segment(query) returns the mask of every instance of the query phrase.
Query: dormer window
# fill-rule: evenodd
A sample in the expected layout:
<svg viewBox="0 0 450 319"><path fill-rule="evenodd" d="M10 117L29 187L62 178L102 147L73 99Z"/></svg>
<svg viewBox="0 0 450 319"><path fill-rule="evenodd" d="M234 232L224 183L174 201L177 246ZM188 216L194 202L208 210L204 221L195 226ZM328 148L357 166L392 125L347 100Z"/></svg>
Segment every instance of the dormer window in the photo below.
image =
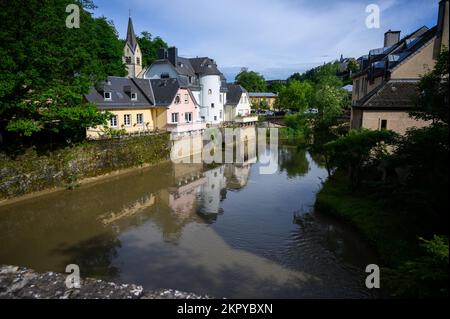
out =
<svg viewBox="0 0 450 319"><path fill-rule="evenodd" d="M104 100L111 100L111 92L104 92Z"/></svg>
<svg viewBox="0 0 450 319"><path fill-rule="evenodd" d="M137 99L137 93L131 93L131 99L132 101L136 101Z"/></svg>

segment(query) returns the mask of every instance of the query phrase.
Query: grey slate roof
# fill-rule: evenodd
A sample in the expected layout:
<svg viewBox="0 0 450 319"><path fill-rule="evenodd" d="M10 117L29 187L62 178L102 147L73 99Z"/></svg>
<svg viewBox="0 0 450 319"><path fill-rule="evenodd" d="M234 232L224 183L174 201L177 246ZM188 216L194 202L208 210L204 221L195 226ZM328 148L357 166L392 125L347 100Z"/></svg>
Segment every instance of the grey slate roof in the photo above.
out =
<svg viewBox="0 0 450 319"><path fill-rule="evenodd" d="M129 18L127 32L126 42L134 53L137 46L137 41L133 26L132 20L130 16Z"/></svg>
<svg viewBox="0 0 450 319"><path fill-rule="evenodd" d="M155 99L155 104L159 106L169 106L174 99L180 87L180 83L179 83L178 79L171 78L169 79L154 79L150 80L152 88L154 93Z"/></svg>
<svg viewBox="0 0 450 319"><path fill-rule="evenodd" d="M239 102L243 93L247 93L247 91L240 85L232 84L228 84L228 89L226 105L237 105Z"/></svg>
<svg viewBox="0 0 450 319"><path fill-rule="evenodd" d="M129 109L136 108L167 107L171 104L180 88L187 88L187 85L180 82L179 79L144 79L109 76L106 81L100 83L95 87L91 87L89 93L84 96L88 102L95 103L99 109L121 109L125 108ZM111 92L111 100L104 100L104 92ZM131 93L137 93L137 101L131 100Z"/></svg>
<svg viewBox="0 0 450 319"><path fill-rule="evenodd" d="M100 83L95 87L91 87L89 93L84 96L88 101L96 104L101 109L127 108L131 108L154 107L154 102L153 93L148 80L140 79L132 79L124 77L119 77L109 76L106 81ZM111 92L111 100L104 100L104 92ZM131 98L131 93L137 93L137 100L132 102Z"/></svg>
<svg viewBox="0 0 450 319"><path fill-rule="evenodd" d="M361 109L395 110L409 110L415 108L416 104L415 102L419 94L418 86L419 80L391 80L382 84L355 104L353 107Z"/></svg>

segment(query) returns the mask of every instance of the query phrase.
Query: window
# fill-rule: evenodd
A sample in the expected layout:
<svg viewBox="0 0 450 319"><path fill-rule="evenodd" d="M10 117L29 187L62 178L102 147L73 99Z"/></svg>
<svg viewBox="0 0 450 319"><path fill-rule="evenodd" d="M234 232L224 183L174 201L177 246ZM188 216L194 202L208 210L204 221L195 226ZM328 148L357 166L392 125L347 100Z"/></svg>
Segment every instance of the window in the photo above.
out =
<svg viewBox="0 0 450 319"><path fill-rule="evenodd" d="M175 104L180 104L180 97L178 93L175 99Z"/></svg>
<svg viewBox="0 0 450 319"><path fill-rule="evenodd" d="M140 65L140 59L138 56L136 59L136 64L139 65Z"/></svg>
<svg viewBox="0 0 450 319"><path fill-rule="evenodd" d="M217 116L214 116L214 121L217 121Z"/></svg>
<svg viewBox="0 0 450 319"><path fill-rule="evenodd" d="M192 112L189 112L185 113L185 121L188 123L192 122Z"/></svg>
<svg viewBox="0 0 450 319"><path fill-rule="evenodd" d="M212 94L212 90L210 89L208 89L208 95L211 95Z"/></svg>
<svg viewBox="0 0 450 319"><path fill-rule="evenodd" d="M143 114L141 113L139 114L137 114L136 117L136 122L138 125L142 125L143 123Z"/></svg>
<svg viewBox="0 0 450 319"><path fill-rule="evenodd" d="M111 117L110 120L110 126L113 127L117 127L117 115L115 115Z"/></svg>
<svg viewBox="0 0 450 319"><path fill-rule="evenodd" d="M211 103L211 108L214 108L214 103Z"/></svg>
<svg viewBox="0 0 450 319"><path fill-rule="evenodd" d="M359 95L360 91L360 80L356 80L356 91L355 89L356 95Z"/></svg>
<svg viewBox="0 0 450 319"><path fill-rule="evenodd" d="M137 93L131 93L131 100L136 101L137 99Z"/></svg>
<svg viewBox="0 0 450 319"><path fill-rule="evenodd" d="M127 126L131 126L131 114L125 114L124 117L124 125Z"/></svg>
<svg viewBox="0 0 450 319"><path fill-rule="evenodd" d="M222 95L221 93L219 97L220 103L222 103Z"/></svg>
<svg viewBox="0 0 450 319"><path fill-rule="evenodd" d="M383 130L387 129L387 120L381 120L380 125L380 129Z"/></svg>
<svg viewBox="0 0 450 319"><path fill-rule="evenodd" d="M107 100L111 100L111 92L104 92L104 99Z"/></svg>
<svg viewBox="0 0 450 319"><path fill-rule="evenodd" d="M128 57L125 57L126 64L131 64L131 57L127 56Z"/></svg>
<svg viewBox="0 0 450 319"><path fill-rule="evenodd" d="M219 118L222 119L222 110L220 110L219 114Z"/></svg>
<svg viewBox="0 0 450 319"><path fill-rule="evenodd" d="M189 103L189 99L188 94L185 94L184 97L184 103L187 104Z"/></svg>
<svg viewBox="0 0 450 319"><path fill-rule="evenodd" d="M172 123L178 123L178 113L172 113L171 118L172 116Z"/></svg>

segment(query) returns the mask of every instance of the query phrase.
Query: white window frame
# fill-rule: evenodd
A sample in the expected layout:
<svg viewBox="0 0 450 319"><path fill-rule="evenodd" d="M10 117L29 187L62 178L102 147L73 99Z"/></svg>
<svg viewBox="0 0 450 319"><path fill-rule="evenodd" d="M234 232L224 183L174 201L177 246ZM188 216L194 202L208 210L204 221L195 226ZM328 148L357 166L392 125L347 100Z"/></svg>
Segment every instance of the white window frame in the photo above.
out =
<svg viewBox="0 0 450 319"><path fill-rule="evenodd" d="M110 127L117 127L118 125L118 117L117 115L113 115L110 119ZM114 125L113 123L114 121Z"/></svg>
<svg viewBox="0 0 450 319"><path fill-rule="evenodd" d="M184 103L187 104L189 103L189 96L190 95L186 94L184 96Z"/></svg>
<svg viewBox="0 0 450 319"><path fill-rule="evenodd" d="M144 121L144 117L143 113L140 113L136 114L136 124L139 125L143 125Z"/></svg>
<svg viewBox="0 0 450 319"><path fill-rule="evenodd" d="M131 126L131 122L132 122L131 118L131 114L124 114L124 126L128 127ZM128 118L128 122L127 120Z"/></svg>
<svg viewBox="0 0 450 319"><path fill-rule="evenodd" d="M104 97L104 101L105 100L109 101L112 100L112 93L108 91L109 92L105 92L103 93ZM107 94L109 94L109 97L106 97Z"/></svg>
<svg viewBox="0 0 450 319"><path fill-rule="evenodd" d="M171 119L172 123L178 123L179 119L179 113L177 112L171 114ZM174 120L175 117L175 122Z"/></svg>
<svg viewBox="0 0 450 319"><path fill-rule="evenodd" d="M131 95L131 100L133 101L137 101L137 93L136 92L132 92Z"/></svg>
<svg viewBox="0 0 450 319"><path fill-rule="evenodd" d="M188 123L192 123L193 115L193 113L191 112L186 112L185 115L185 122Z"/></svg>

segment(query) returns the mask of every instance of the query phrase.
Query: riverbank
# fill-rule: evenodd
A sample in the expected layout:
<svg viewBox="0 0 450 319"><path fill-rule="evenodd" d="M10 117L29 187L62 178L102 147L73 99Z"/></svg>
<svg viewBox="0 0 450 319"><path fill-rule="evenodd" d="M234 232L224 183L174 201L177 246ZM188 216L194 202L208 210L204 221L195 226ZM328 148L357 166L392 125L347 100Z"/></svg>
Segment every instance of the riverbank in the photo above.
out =
<svg viewBox="0 0 450 319"><path fill-rule="evenodd" d="M203 296L171 289L162 289L151 291L144 290L142 286L131 284L121 284L89 278L80 279L80 288L67 288L65 282L67 274L62 274L53 272L39 273L24 267L12 266L0 266L0 299L99 299L97 298L106 299L207 299L211 297Z"/></svg>
<svg viewBox="0 0 450 319"><path fill-rule="evenodd" d="M67 188L76 188L79 184L89 182L101 176L107 176L114 172L126 171L131 168L147 166L168 160L170 152L169 134L155 134L155 135L136 137L127 139L115 140L90 141L73 146L51 151L41 151L31 148L14 155L0 153L0 202L17 198L40 195L49 191Z"/></svg>
<svg viewBox="0 0 450 319"><path fill-rule="evenodd" d="M351 190L347 176L342 171L338 171L324 183L322 190L317 195L315 206L316 211L334 216L350 224L366 237L378 253L381 260L382 287L386 288L386 293L391 296L421 298L448 297L448 237L436 235L424 235L427 228L427 218L420 214L415 214L406 209L392 208L383 203L383 199L376 196L366 189Z"/></svg>
<svg viewBox="0 0 450 319"><path fill-rule="evenodd" d="M408 221L406 215L396 212L391 212L368 194L356 191L350 189L347 177L344 173L338 171L325 182L322 188L317 195L315 206L315 210L325 214L329 214L348 223L354 227L367 238L371 245L376 249L379 254L384 266L396 266L416 255L418 248L416 234L415 230L416 226L410 227L411 221Z"/></svg>

